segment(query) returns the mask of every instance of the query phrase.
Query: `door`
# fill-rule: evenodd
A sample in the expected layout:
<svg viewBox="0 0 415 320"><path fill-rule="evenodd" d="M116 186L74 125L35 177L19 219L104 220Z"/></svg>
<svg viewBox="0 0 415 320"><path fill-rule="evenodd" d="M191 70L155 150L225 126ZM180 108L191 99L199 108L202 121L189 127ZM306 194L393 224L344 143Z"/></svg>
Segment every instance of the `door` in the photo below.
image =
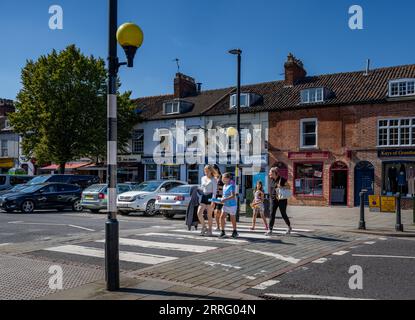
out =
<svg viewBox="0 0 415 320"><path fill-rule="evenodd" d="M374 191L375 171L374 166L369 162L364 161L357 164L355 170L355 206L360 206L360 192L365 189L367 190L365 197L365 205L369 205L368 195L374 195Z"/></svg>
<svg viewBox="0 0 415 320"><path fill-rule="evenodd" d="M57 199L56 206L63 208L67 207L71 207L74 201L78 198L76 193L79 189L79 187L78 186L66 185L57 185L57 192L56 197Z"/></svg>
<svg viewBox="0 0 415 320"><path fill-rule="evenodd" d="M35 198L37 204L37 208L41 209L45 209L56 208L58 205L58 195L57 190L55 185L49 185L39 190Z"/></svg>
<svg viewBox="0 0 415 320"><path fill-rule="evenodd" d="M348 203L348 167L345 163L341 162L337 162L332 165L331 170L331 179L330 184L331 182L330 195L330 204L334 206L338 205L342 206L346 206Z"/></svg>

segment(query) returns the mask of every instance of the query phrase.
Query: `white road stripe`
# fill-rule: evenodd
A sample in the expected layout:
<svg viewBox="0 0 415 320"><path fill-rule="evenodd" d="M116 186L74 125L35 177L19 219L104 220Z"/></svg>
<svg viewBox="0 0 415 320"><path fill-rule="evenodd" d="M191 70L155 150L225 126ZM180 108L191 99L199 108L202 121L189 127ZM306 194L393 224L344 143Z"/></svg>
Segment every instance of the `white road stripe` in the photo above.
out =
<svg viewBox="0 0 415 320"><path fill-rule="evenodd" d="M138 240L134 239L120 238L119 243L120 245L131 246L154 249L161 249L168 250L185 252L202 253L217 249L217 247L205 246L188 245L184 244L168 243L157 242ZM106 241L104 240L97 241L95 242L103 243Z"/></svg>
<svg viewBox="0 0 415 320"><path fill-rule="evenodd" d="M375 241L367 241L369 242L364 242L364 244L371 245L377 244L376 243Z"/></svg>
<svg viewBox="0 0 415 320"><path fill-rule="evenodd" d="M174 257L164 256L140 253L120 251L119 256L121 261L137 263L149 265L154 265L175 260L178 258ZM63 246L45 249L46 251L76 255L86 256L100 258L105 258L105 253L103 249L92 248L80 246L72 245L66 245L68 246Z"/></svg>
<svg viewBox="0 0 415 320"><path fill-rule="evenodd" d="M324 300L370 300L372 299L367 299L349 298L345 297L327 296L312 295L300 294L275 294L269 293L271 294L266 294L266 296L277 298L294 299L303 299Z"/></svg>
<svg viewBox="0 0 415 320"><path fill-rule="evenodd" d="M5 246L11 245L11 243L2 243L1 242L0 247Z"/></svg>
<svg viewBox="0 0 415 320"><path fill-rule="evenodd" d="M95 230L79 226L75 225L67 225L70 227L84 230L92 232L95 232Z"/></svg>
<svg viewBox="0 0 415 320"><path fill-rule="evenodd" d="M204 237L196 235L170 234L172 233L147 233L145 234L137 234L137 236L148 236L163 237L174 238L177 240L189 239L193 240L208 241L212 241L226 243L244 244L248 243L248 242L244 240L232 239L222 239L215 237Z"/></svg>
<svg viewBox="0 0 415 320"><path fill-rule="evenodd" d="M338 251L340 252L336 252L331 255L340 256L341 256L345 255L349 253L349 251Z"/></svg>
<svg viewBox="0 0 415 320"><path fill-rule="evenodd" d="M265 290L270 287L280 283L280 281L272 280L268 281L267 281L260 284L252 288L252 289L259 290Z"/></svg>
<svg viewBox="0 0 415 320"><path fill-rule="evenodd" d="M415 259L415 257L407 256L400 256L382 255L368 255L356 254L351 255L354 257L359 257L376 258L386 258L403 259Z"/></svg>
<svg viewBox="0 0 415 320"><path fill-rule="evenodd" d="M312 262L312 263L317 264L322 264L328 261L328 259L326 258L321 258L319 259L318 259Z"/></svg>
<svg viewBox="0 0 415 320"><path fill-rule="evenodd" d="M279 254L268 252L264 252L257 250L251 250L245 249L245 251L257 254L260 254L265 256L274 257L275 259L285 261L290 263L295 264L299 263L301 260L293 257L289 257L283 256Z"/></svg>

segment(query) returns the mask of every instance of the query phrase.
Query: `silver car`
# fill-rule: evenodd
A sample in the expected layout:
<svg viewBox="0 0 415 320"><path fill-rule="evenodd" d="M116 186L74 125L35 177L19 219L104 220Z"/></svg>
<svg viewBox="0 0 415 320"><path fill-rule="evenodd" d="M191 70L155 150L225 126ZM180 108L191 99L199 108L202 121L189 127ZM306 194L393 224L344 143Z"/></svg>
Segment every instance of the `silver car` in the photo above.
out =
<svg viewBox="0 0 415 320"><path fill-rule="evenodd" d="M106 184L97 184L91 186L83 191L82 195L81 204L83 208L88 209L93 213L97 213L101 210L107 209L107 189L108 189ZM137 186L133 184L117 184L117 195L132 191Z"/></svg>
<svg viewBox="0 0 415 320"><path fill-rule="evenodd" d="M161 212L165 217L170 219L177 215L186 215L189 205L191 198L192 193L200 186L197 185L182 185L184 186L179 186L171 190L167 193L163 193L158 195L156 202L156 210Z"/></svg>

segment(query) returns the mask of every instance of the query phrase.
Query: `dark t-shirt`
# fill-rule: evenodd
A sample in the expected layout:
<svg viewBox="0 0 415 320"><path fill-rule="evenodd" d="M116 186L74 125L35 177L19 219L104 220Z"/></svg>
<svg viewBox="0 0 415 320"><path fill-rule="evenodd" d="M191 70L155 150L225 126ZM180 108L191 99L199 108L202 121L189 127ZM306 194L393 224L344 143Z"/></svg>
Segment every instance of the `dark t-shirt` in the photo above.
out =
<svg viewBox="0 0 415 320"><path fill-rule="evenodd" d="M277 180L271 179L270 184L270 193L272 198L275 199L276 199L276 190L277 188L286 186L287 181L285 178L281 177L280 177L276 179Z"/></svg>

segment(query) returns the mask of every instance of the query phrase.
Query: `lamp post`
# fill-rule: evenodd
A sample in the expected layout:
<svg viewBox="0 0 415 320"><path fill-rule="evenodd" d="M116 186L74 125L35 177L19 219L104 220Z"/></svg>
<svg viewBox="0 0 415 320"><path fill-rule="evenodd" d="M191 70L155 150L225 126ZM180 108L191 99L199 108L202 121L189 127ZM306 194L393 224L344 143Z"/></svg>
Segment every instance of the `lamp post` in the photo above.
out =
<svg viewBox="0 0 415 320"><path fill-rule="evenodd" d="M236 181L237 203L237 213L236 217L238 222L240 217L240 187L242 183L241 166L242 161L241 160L241 151L242 147L241 140L241 121L240 117L241 105L241 61L242 49L234 49L229 51L230 54L237 56L237 91L236 98L237 120L237 124L238 146L237 157L238 157L236 169Z"/></svg>
<svg viewBox="0 0 415 320"><path fill-rule="evenodd" d="M117 180L117 157L118 153L117 140L117 79L119 67L126 64L129 67L133 67L133 62L136 51L142 45L143 39L143 33L139 27L131 23L122 24L117 32L118 22L118 0L109 0L109 45L108 68L108 117L107 158L108 204L108 218L105 229L106 234L105 251L105 263L107 290L112 291L118 290L120 286L119 279L119 226L117 218L117 194L116 190ZM128 63L120 63L117 54L117 40L126 53Z"/></svg>

